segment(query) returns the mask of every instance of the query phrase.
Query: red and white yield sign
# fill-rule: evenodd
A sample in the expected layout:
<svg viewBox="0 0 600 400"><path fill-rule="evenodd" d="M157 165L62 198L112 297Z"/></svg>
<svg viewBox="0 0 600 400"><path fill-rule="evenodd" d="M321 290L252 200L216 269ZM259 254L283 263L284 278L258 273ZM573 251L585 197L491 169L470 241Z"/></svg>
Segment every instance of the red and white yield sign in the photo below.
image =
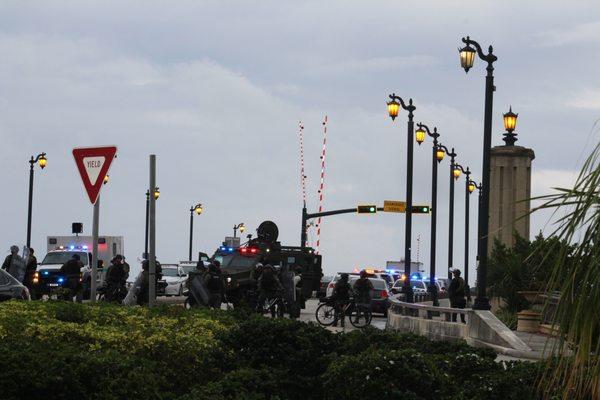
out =
<svg viewBox="0 0 600 400"><path fill-rule="evenodd" d="M85 189L92 204L95 204L99 195L105 177L108 173L109 169L117 151L117 146L105 146L99 147L74 148L72 152Z"/></svg>

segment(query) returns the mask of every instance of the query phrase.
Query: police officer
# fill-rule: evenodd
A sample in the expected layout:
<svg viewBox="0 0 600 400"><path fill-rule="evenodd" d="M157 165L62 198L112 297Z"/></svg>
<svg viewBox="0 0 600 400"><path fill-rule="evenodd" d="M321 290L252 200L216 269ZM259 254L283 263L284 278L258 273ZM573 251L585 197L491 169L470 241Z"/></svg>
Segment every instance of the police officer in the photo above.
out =
<svg viewBox="0 0 600 400"><path fill-rule="evenodd" d="M349 282L349 275L346 273L342 273L339 280L335 284L332 295L332 300L334 301L335 313L333 326L337 326L338 321L341 319L340 323L341 327L345 327L345 306L349 303L350 299L350 295L351 289Z"/></svg>
<svg viewBox="0 0 600 400"><path fill-rule="evenodd" d="M120 302L124 296L122 295L125 291L125 285L127 273L126 273L123 262L123 257L120 255L116 255L113 259L108 269L106 277L107 285L106 298L110 301L116 301Z"/></svg>
<svg viewBox="0 0 600 400"><path fill-rule="evenodd" d="M280 282L275 273L273 266L269 264L265 265L262 273L258 281L259 301L258 305L259 311L263 307L266 300L270 300L275 298L280 297L280 293L284 290ZM271 306L270 309L273 319L276 315L275 307Z"/></svg>
<svg viewBox="0 0 600 400"><path fill-rule="evenodd" d="M375 289L372 283L368 278L367 273L364 269L360 273L360 277L356 281L353 286L354 292L356 297L355 298L357 305L357 321L360 316L363 310L370 309L371 303L371 291Z"/></svg>
<svg viewBox="0 0 600 400"><path fill-rule="evenodd" d="M23 283L29 290L33 298L36 298L36 294L34 290L33 283L34 276L37 269L37 259L34 254L34 249L30 247L29 254L26 265L25 276Z"/></svg>
<svg viewBox="0 0 600 400"><path fill-rule="evenodd" d="M224 287L222 275L219 261L215 260L209 265L208 271L204 274L204 283L209 292L209 296L208 307L215 309L221 309L222 298L224 291Z"/></svg>
<svg viewBox="0 0 600 400"><path fill-rule="evenodd" d="M460 277L461 273L457 268L453 272L453 279L452 279L448 289L449 298L451 307L454 308L464 309L466 305L466 301L465 297L466 287L465 281ZM457 322L457 317L456 313L452 313L452 322ZM465 318L464 314L461 314L461 322L465 324Z"/></svg>
<svg viewBox="0 0 600 400"><path fill-rule="evenodd" d="M60 269L60 274L65 277L65 288L69 291L65 300L72 301L75 296L77 302L81 302L80 289L81 289L80 285L81 269L83 266L79 254L73 254L71 259L62 265Z"/></svg>

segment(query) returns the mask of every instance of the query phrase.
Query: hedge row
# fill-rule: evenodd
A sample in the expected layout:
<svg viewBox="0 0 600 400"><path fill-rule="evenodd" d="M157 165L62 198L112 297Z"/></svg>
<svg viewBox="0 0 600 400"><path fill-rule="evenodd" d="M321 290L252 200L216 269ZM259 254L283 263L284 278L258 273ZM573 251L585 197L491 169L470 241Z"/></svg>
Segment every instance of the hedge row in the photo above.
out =
<svg viewBox="0 0 600 400"><path fill-rule="evenodd" d="M107 304L86 305L58 302L14 302L0 303L0 385L2 399L122 399L127 398L192 400L197 399L389 399L531 399L539 366L531 363L496 363L494 352L469 347L461 343L432 342L420 337L370 329L336 335L316 325L286 320L275 320L233 312L187 311L175 306L154 309L121 307Z"/></svg>

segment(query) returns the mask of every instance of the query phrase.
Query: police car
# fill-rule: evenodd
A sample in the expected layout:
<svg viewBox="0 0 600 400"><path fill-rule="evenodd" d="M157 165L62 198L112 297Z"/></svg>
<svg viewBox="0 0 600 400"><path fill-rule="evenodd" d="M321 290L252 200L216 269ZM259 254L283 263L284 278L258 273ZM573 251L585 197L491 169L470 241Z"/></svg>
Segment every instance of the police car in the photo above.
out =
<svg viewBox="0 0 600 400"><path fill-rule="evenodd" d="M60 246L53 250L48 252L38 267L33 279L34 288L38 296L45 294L50 294L53 290L66 285L66 277L61 274L60 270L63 264L72 259L75 254L79 255L82 264L81 273L90 272L91 259L92 255L88 251L87 246L74 246Z"/></svg>

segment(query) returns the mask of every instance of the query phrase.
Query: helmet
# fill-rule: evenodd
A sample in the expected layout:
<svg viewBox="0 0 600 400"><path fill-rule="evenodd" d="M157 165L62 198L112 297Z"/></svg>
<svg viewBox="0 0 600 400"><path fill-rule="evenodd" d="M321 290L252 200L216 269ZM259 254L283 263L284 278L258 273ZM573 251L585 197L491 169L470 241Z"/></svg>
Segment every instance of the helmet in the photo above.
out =
<svg viewBox="0 0 600 400"><path fill-rule="evenodd" d="M340 275L340 279L346 281L348 281L349 277L349 274L347 273L343 273Z"/></svg>
<svg viewBox="0 0 600 400"><path fill-rule="evenodd" d="M262 269L264 267L262 263L258 263L255 265L255 269Z"/></svg>
<svg viewBox="0 0 600 400"><path fill-rule="evenodd" d="M360 274L360 278L365 278L367 277L367 273L366 270L361 270L359 276Z"/></svg>

